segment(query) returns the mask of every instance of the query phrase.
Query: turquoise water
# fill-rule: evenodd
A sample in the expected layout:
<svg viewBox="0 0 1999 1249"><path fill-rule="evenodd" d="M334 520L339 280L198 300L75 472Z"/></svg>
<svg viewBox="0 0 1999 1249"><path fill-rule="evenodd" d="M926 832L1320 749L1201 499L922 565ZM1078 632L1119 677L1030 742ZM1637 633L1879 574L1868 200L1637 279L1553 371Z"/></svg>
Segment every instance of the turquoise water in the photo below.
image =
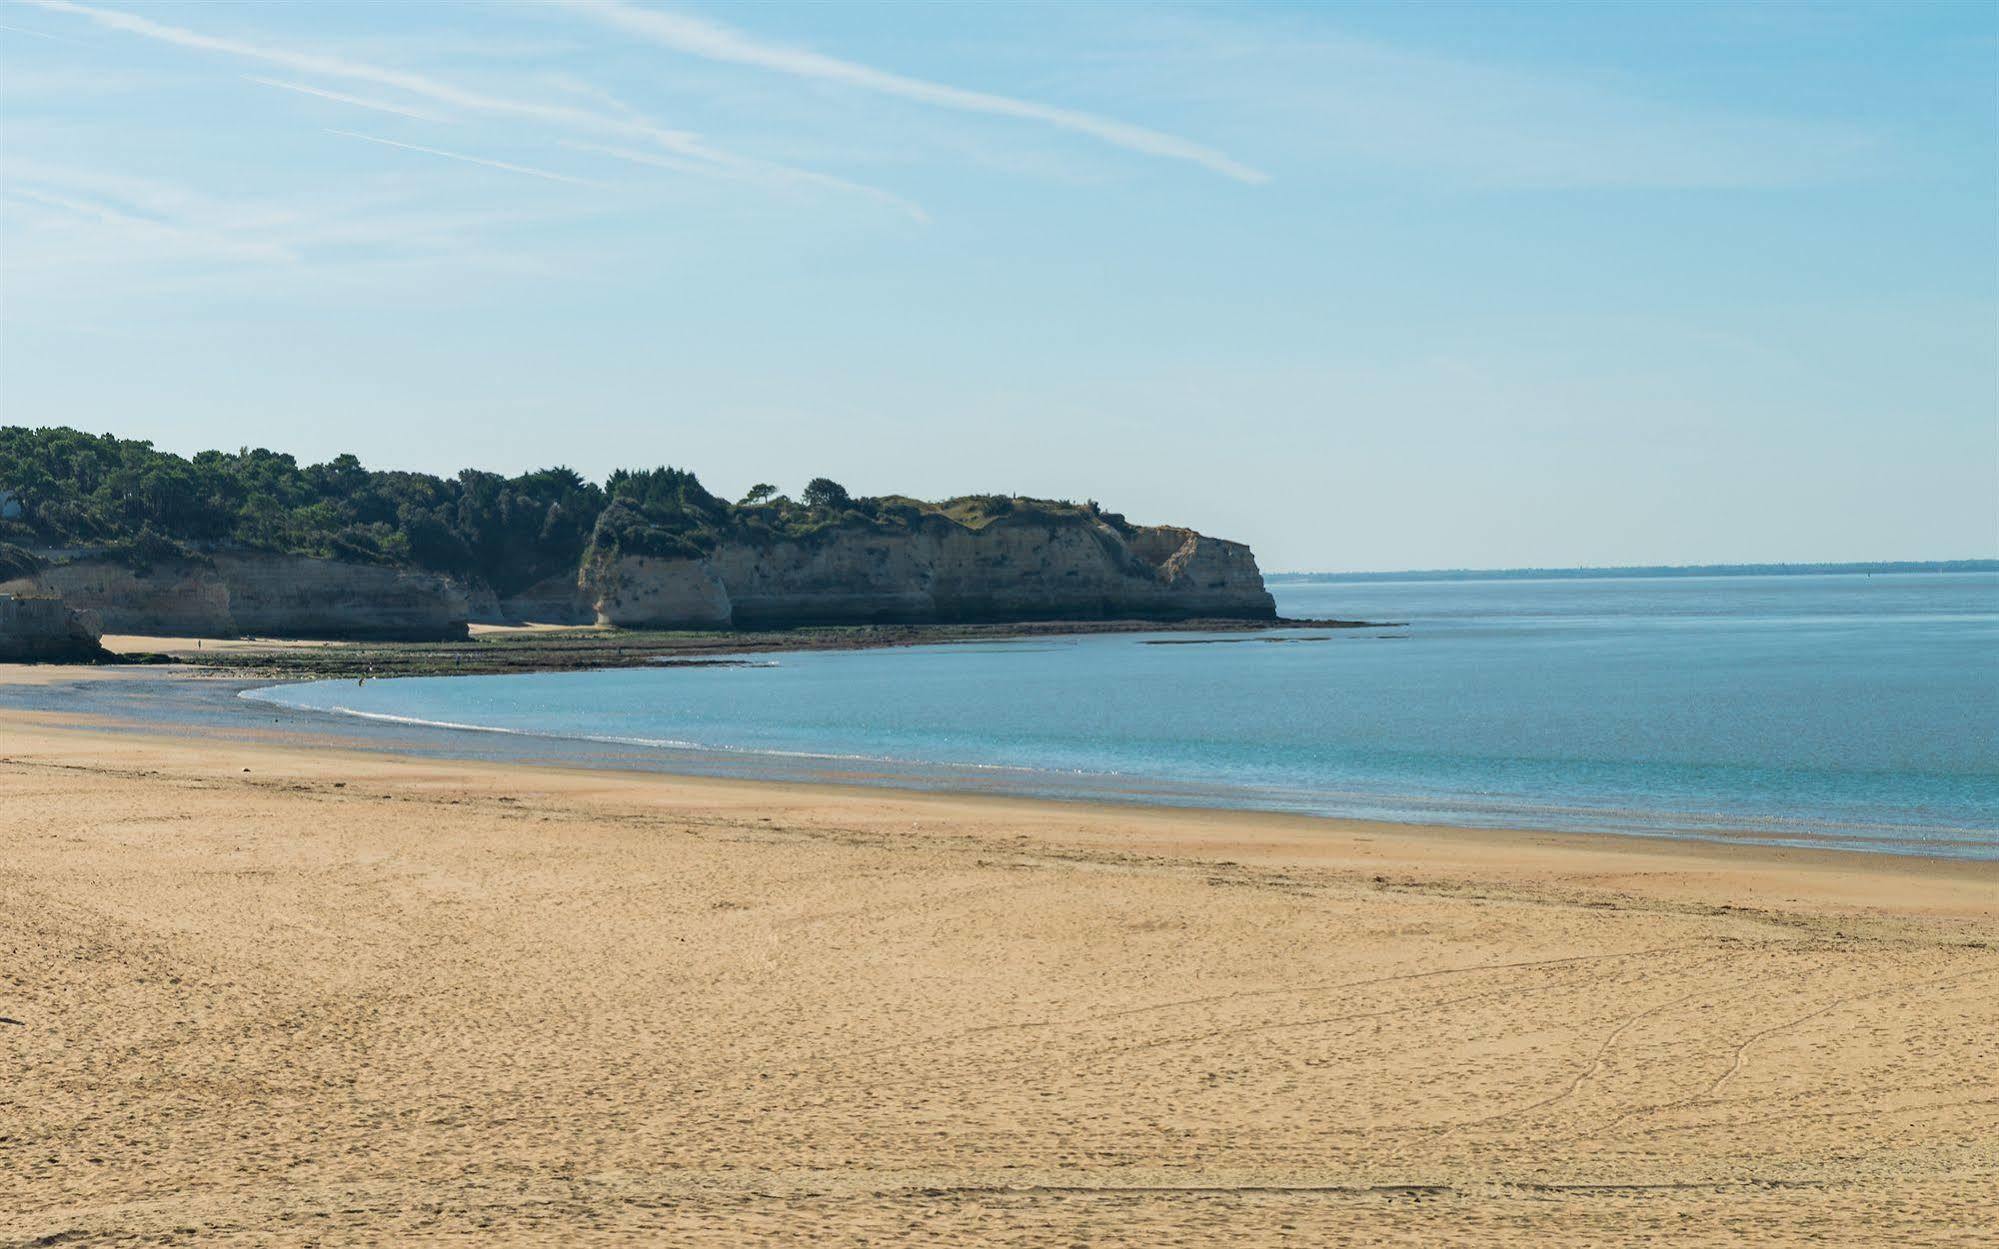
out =
<svg viewBox="0 0 1999 1249"><path fill-rule="evenodd" d="M304 684L251 692L249 697L351 715L596 742L621 751L656 752L661 768L1217 805L1423 822L1738 838L1968 857L1999 857L1999 574L1978 573L1514 581L1430 581L1285 584L1273 587L1284 615L1406 621L1406 627L1217 635L1118 635L763 657L757 666Z"/></svg>

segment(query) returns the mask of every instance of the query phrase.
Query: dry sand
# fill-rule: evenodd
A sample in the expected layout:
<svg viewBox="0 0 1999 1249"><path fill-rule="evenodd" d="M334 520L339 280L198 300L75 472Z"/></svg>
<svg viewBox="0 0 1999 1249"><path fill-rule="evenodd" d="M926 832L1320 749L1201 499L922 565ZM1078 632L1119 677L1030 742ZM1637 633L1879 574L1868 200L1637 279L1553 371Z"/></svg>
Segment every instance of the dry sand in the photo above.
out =
<svg viewBox="0 0 1999 1249"><path fill-rule="evenodd" d="M204 652L228 654L260 655L298 649L318 649L348 645L337 640L252 637L206 638L137 634L106 633L99 640L106 650L118 655L143 655L194 656ZM590 634L606 632L602 627L531 623L502 624L474 623L467 626L470 638L529 636L549 634ZM0 683L9 683L17 678L10 672L0 672ZM67 678L74 675L74 671L57 668L57 675Z"/></svg>
<svg viewBox="0 0 1999 1249"><path fill-rule="evenodd" d="M331 641L308 639L275 639L248 637L222 638L179 637L131 634L104 634L99 641L106 650L119 655L147 654L192 655L203 651L237 654L261 654L290 649L323 648L339 644ZM67 671L57 668L56 672L63 676L73 676L73 670ZM12 680L11 675L3 679Z"/></svg>
<svg viewBox="0 0 1999 1249"><path fill-rule="evenodd" d="M508 1242L703 1244L1990 1244L1999 1198L1999 878L1991 865L1563 836L1489 833L556 771L108 733L8 712L0 730L0 1243Z"/></svg>

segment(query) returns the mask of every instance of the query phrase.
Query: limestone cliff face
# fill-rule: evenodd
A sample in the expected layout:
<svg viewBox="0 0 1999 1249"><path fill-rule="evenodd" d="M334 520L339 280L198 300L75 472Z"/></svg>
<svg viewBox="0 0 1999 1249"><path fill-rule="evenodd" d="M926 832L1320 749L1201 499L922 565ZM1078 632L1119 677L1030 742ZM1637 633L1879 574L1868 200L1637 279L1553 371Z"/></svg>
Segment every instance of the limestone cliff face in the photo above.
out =
<svg viewBox="0 0 1999 1249"><path fill-rule="evenodd" d="M109 631L159 635L220 637L250 634L303 637L437 639L465 637L468 606L464 591L446 578L429 574L305 557L244 552L215 555L211 565L182 562L161 563L141 572L89 557L51 565L40 578L73 606L95 610Z"/></svg>
<svg viewBox="0 0 1999 1249"><path fill-rule="evenodd" d="M436 639L465 637L469 610L466 592L455 582L434 574L303 557L256 554L216 556L217 571L229 590L229 607L238 632L306 637Z"/></svg>
<svg viewBox="0 0 1999 1249"><path fill-rule="evenodd" d="M865 622L956 622L1068 619L1272 618L1275 609L1248 547L1172 527L1129 529L1083 515L1008 515L974 528L931 513L895 530L858 522L799 538L729 539L703 558L626 557L589 562L579 575L556 575L501 601L482 585L471 591L441 575L297 556L221 550L202 562L166 560L140 572L81 551L44 569L38 580L74 607L93 610L113 633L219 637L253 634L302 637L421 639L463 638L469 617L678 628L746 628Z"/></svg>
<svg viewBox="0 0 1999 1249"><path fill-rule="evenodd" d="M1248 547L1171 526L1125 531L1083 516L998 518L978 529L932 514L902 532L855 525L792 540L727 541L702 559L620 558L586 567L582 584L600 623L631 627L768 627L828 623L1134 618L1272 618L1276 611Z"/></svg>
<svg viewBox="0 0 1999 1249"><path fill-rule="evenodd" d="M41 581L76 607L95 610L110 632L222 638L234 634L227 587L212 568L180 562L157 564L141 573L111 562L85 558L51 565L42 571Z"/></svg>
<svg viewBox="0 0 1999 1249"><path fill-rule="evenodd" d="M94 613L76 610L57 597L27 596L0 593L0 662L83 662L105 657L99 642L100 628Z"/></svg>

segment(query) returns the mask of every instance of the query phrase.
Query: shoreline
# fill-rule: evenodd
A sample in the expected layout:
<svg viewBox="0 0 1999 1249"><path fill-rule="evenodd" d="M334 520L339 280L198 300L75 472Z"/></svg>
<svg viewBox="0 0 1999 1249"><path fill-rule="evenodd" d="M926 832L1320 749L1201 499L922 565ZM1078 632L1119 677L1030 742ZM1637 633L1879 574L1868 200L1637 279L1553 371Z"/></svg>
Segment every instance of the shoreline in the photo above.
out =
<svg viewBox="0 0 1999 1249"><path fill-rule="evenodd" d="M520 778L546 773L555 778L616 786L654 784L667 791L711 792L745 800L759 797L782 805L899 803L973 809L1041 822L1212 823L1261 834L1238 847L1246 854L1275 845L1303 847L1358 838L1403 840L1427 853L1480 854L1529 850L1701 862L1730 867L1843 871L1991 884L1991 914L1999 920L1999 861L1917 853L1891 853L1833 845L1799 846L1753 840L1385 820L1260 809L911 787L837 779L731 775L593 766L586 760L469 757L440 751L413 750L366 735L271 733L245 727L233 733L186 735L188 725L0 707L0 724L33 734L80 735L106 742L133 738L145 748L184 746L198 752L233 750L282 757L454 767Z"/></svg>
<svg viewBox="0 0 1999 1249"><path fill-rule="evenodd" d="M218 674L280 679L502 674L596 670L672 665L674 661L756 654L886 649L1035 638L1159 632L1247 634L1300 630L1401 629L1406 623L1275 617L1011 621L953 624L875 624L711 631L657 631L588 626L473 623L465 639L445 641L249 637L205 638L109 633L102 640L114 661L75 667L146 666L179 662Z"/></svg>
<svg viewBox="0 0 1999 1249"><path fill-rule="evenodd" d="M1625 876L1637 895L1686 902L1695 896L1680 879L1728 873L1737 891L1723 909L1755 910L1742 902L1853 906L1856 917L1875 909L1862 903L1889 881L1936 893L1909 913L1993 923L1994 948L1999 950L1999 862L1936 856L1882 854L1863 850L1570 831L1393 822L1269 811L886 787L839 781L737 777L597 768L571 762L480 759L401 751L379 744L301 740L280 734L270 740L188 737L157 726L0 708L0 724L38 743L35 752L0 751L0 763L59 750L62 739L77 738L87 754L119 748L164 752L208 766L221 753L261 762L252 785L269 786L273 774L305 776L349 768L370 775L405 770L518 790L654 796L665 803L839 813L890 808L922 814L935 822L1005 823L1028 831L1034 841L1204 859L1212 855L1231 866L1317 862L1449 865L1451 871L1473 881L1498 864L1585 876L1598 884Z"/></svg>
<svg viewBox="0 0 1999 1249"><path fill-rule="evenodd" d="M207 733L216 737L449 760L781 785L830 786L862 793L926 794L1225 817L1260 816L1334 828L1355 824L1387 829L1709 846L1985 865L1999 872L1999 857L1988 844L1974 840L1932 844L1884 840L1844 843L1833 835L1742 825L1693 829L1682 827L1617 827L1609 816L1577 815L1598 827L1576 828L1446 812L1435 820L1347 814L1256 802L1255 795L1217 786L1109 775L1055 776L1024 768L939 764L883 758L684 748L294 707L278 701L240 697L254 688L337 678L224 675L209 669L160 665L106 666L0 665L0 721L12 713L66 719L72 699L32 694L33 689L80 683L82 714L100 727L141 734L164 731ZM8 687L26 694L9 707ZM89 696L118 688L117 699Z"/></svg>
<svg viewBox="0 0 1999 1249"><path fill-rule="evenodd" d="M0 1168L0 1241L192 1235L206 1243L399 1240L454 1235L500 1244L577 1240L1063 1243L1644 1243L1672 1239L1976 1244L1999 1171L1999 1081L1989 1063L1999 1001L1999 873L1991 864L1576 834L1511 833L466 761L93 724L58 713L7 711L0 726L0 940L20 955L0 994L0 1049L18 1066L8 1168Z"/></svg>

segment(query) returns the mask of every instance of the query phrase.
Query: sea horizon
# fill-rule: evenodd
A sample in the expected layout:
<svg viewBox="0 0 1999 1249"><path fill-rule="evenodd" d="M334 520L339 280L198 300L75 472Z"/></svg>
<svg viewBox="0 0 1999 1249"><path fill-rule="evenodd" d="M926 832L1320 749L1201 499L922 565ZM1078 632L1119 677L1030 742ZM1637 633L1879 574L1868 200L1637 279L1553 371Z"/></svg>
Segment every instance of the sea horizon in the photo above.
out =
<svg viewBox="0 0 1999 1249"><path fill-rule="evenodd" d="M1265 582L1286 582L1392 580L1565 579L1606 578L1836 575L1882 575L1941 572L1999 572L1999 557L1935 560L1800 562L1763 562L1630 565L1529 566L1522 567L1323 571L1265 571Z"/></svg>

